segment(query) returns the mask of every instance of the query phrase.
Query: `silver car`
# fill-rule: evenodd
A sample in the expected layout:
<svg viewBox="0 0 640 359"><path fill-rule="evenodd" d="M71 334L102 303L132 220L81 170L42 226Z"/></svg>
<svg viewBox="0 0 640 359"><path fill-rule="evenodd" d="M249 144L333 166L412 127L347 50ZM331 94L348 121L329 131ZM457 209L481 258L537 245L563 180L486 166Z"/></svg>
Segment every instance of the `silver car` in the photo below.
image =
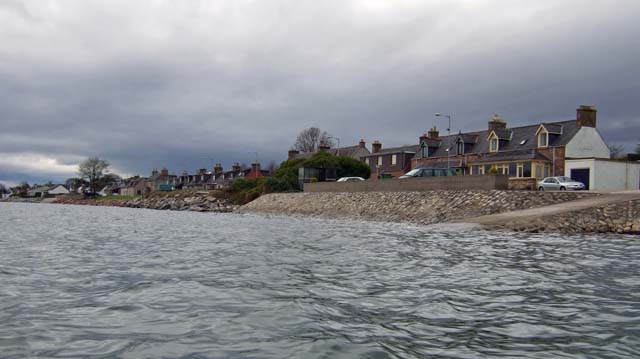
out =
<svg viewBox="0 0 640 359"><path fill-rule="evenodd" d="M562 176L555 177L548 177L539 182L537 186L539 191L552 190L583 190L585 187L583 183L574 180L568 177Z"/></svg>

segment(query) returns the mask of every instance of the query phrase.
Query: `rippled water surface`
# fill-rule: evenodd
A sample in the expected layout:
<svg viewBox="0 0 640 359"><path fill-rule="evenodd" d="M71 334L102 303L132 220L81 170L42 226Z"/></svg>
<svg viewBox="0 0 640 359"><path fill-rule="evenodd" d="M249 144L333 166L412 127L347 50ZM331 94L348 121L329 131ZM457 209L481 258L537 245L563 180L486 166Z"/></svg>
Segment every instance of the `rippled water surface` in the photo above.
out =
<svg viewBox="0 0 640 359"><path fill-rule="evenodd" d="M0 203L0 358L468 358L491 357L534 358L607 358L640 357L640 238L619 236L579 236L521 235L396 225L227 214L223 215L116 208Z"/></svg>

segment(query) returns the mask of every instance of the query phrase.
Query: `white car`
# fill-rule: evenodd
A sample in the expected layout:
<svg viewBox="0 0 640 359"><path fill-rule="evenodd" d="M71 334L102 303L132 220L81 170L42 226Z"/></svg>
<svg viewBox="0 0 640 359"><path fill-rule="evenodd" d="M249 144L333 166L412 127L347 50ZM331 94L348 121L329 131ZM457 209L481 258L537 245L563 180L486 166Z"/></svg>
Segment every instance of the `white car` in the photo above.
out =
<svg viewBox="0 0 640 359"><path fill-rule="evenodd" d="M558 176L556 177L548 177L539 182L538 183L537 187L539 191L552 190L583 190L585 187L583 183L574 180L568 177L562 176Z"/></svg>
<svg viewBox="0 0 640 359"><path fill-rule="evenodd" d="M342 177L338 179L337 182L349 182L364 181L365 179L361 177Z"/></svg>

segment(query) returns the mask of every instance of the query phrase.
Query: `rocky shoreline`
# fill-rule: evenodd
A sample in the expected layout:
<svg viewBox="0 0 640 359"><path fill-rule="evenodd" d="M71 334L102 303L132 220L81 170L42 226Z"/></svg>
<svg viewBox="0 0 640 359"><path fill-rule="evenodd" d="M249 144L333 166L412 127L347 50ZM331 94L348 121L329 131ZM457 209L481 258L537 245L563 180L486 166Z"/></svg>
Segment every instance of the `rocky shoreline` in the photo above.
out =
<svg viewBox="0 0 640 359"><path fill-rule="evenodd" d="M138 197L131 199L97 199L77 197L68 197L50 198L42 200L38 199L15 198L8 201L13 202L19 202L36 203L40 202L60 204L97 206L128 207L129 208L140 208L160 210L188 211L203 212L226 213L235 211L239 206L231 204L226 200L215 196L212 192L204 191L186 191L165 192L142 197Z"/></svg>
<svg viewBox="0 0 640 359"><path fill-rule="evenodd" d="M277 193L265 195L243 206L233 205L223 198L217 197L215 192L201 191L180 191L165 193L156 193L149 196L130 199L99 199L67 198L45 199L46 202L62 204L123 207L183 211L226 213L230 212L306 216L334 219L345 219L425 225L454 222L462 222L471 218L526 209L537 208L593 197L600 194L585 192L539 192L525 191L439 190L423 192L354 192L332 193ZM494 230L507 230L520 232L601 233L621 233L640 234L640 199L590 208L556 215L514 220L496 224L486 225L482 228ZM12 199L19 202L39 202L33 199Z"/></svg>
<svg viewBox="0 0 640 359"><path fill-rule="evenodd" d="M598 193L564 191L558 192L458 190L450 191L439 190L422 192L314 193L285 193L265 195L239 209L239 213L259 213L308 216L335 219L349 219L427 225L454 222L462 223L476 217L527 209L538 208L598 196ZM619 233L640 234L640 201L635 200L556 215L525 220L510 221L481 227L487 229L525 232L596 233Z"/></svg>

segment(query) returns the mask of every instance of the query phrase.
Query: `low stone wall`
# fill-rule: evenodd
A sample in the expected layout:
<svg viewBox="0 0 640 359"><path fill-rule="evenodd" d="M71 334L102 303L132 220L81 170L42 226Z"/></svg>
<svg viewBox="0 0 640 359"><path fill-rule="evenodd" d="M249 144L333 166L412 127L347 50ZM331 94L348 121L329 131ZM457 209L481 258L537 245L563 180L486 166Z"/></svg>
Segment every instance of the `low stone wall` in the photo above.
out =
<svg viewBox="0 0 640 359"><path fill-rule="evenodd" d="M397 179L390 179L370 181L338 182L321 182L304 184L304 192L401 192L447 190L491 190L508 189L509 183L508 176L502 175L489 175L485 176L463 176L441 177L428 177Z"/></svg>
<svg viewBox="0 0 640 359"><path fill-rule="evenodd" d="M613 232L617 233L640 234L640 200L631 200L625 202L564 213L559 215L541 217L530 220L520 220L512 221L499 225L493 225L488 228L496 229L504 229L516 231L537 233L542 232L583 233L608 233Z"/></svg>
<svg viewBox="0 0 640 359"><path fill-rule="evenodd" d="M570 201L596 195L588 192L551 192L505 191L496 190L486 191L460 190L452 191L401 192L285 193L264 195L239 209L240 212L252 212L297 215L309 215L330 218L345 218L392 222L408 222L418 224L432 224L515 210L539 207Z"/></svg>
<svg viewBox="0 0 640 359"><path fill-rule="evenodd" d="M537 179L535 178L509 178L509 189L512 190L537 190L536 185L537 187Z"/></svg>

